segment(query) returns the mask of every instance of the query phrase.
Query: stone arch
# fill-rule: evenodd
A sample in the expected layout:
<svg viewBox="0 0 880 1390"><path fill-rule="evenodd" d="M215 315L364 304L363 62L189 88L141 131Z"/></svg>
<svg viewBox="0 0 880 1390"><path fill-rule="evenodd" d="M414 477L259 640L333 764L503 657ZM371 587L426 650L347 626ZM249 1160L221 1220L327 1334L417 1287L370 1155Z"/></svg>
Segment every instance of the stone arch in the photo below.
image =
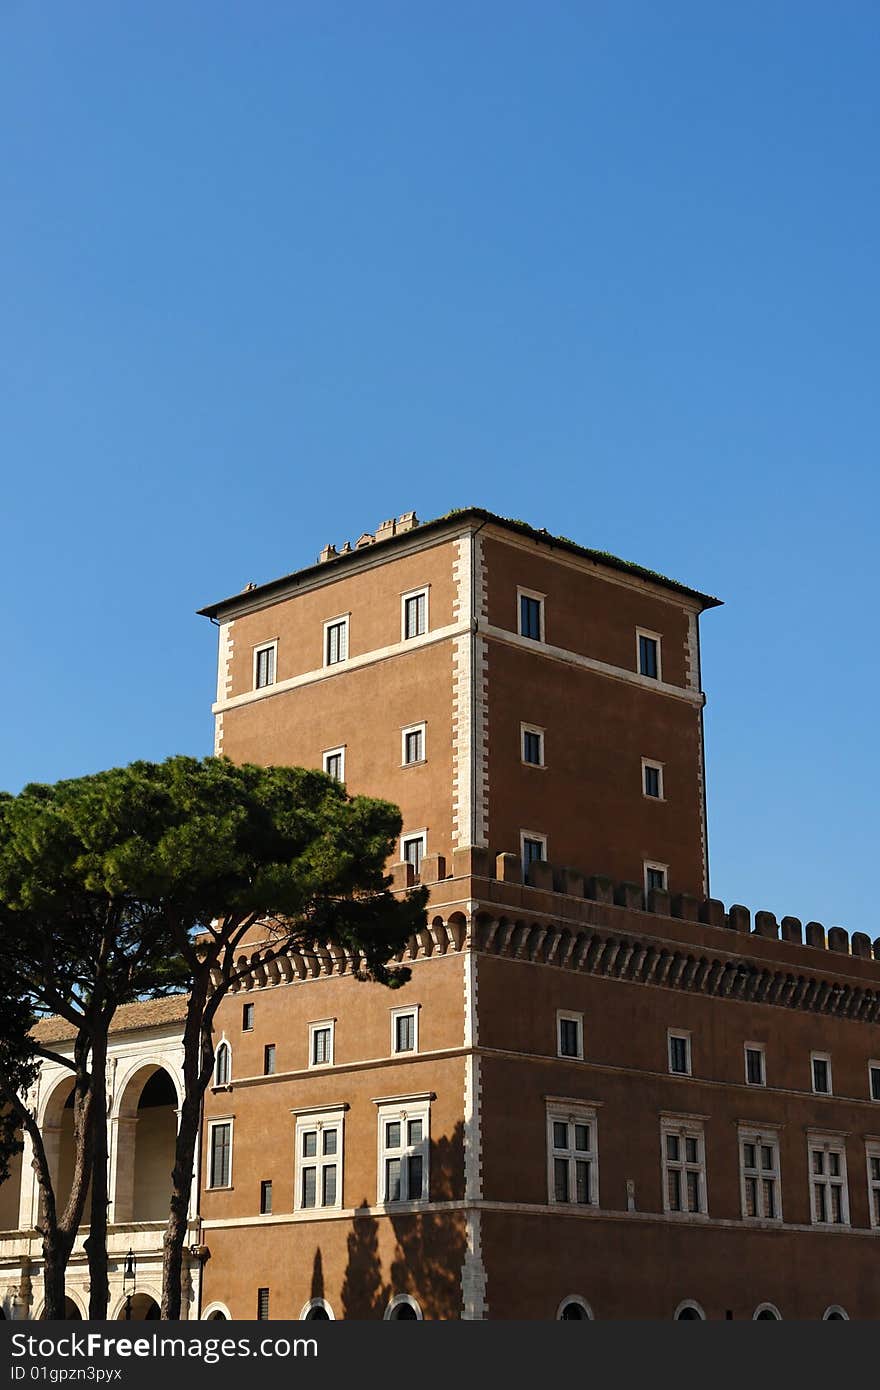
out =
<svg viewBox="0 0 880 1390"><path fill-rule="evenodd" d="M152 1320L159 1320L160 1314L161 1293L155 1287L136 1291L131 1297L131 1321ZM112 1320L126 1320L127 1304L127 1296L122 1296L118 1301L116 1309L112 1315Z"/></svg>
<svg viewBox="0 0 880 1390"><path fill-rule="evenodd" d="M65 1294L65 1307L64 1320L88 1320L88 1310L84 1296L80 1291L72 1292L68 1290ZM34 1315L35 1320L42 1320L44 1316L45 1303L43 1299Z"/></svg>
<svg viewBox="0 0 880 1390"><path fill-rule="evenodd" d="M64 1211L72 1187L74 1166L74 1117L73 1113L75 1078L72 1073L64 1072L58 1076L55 1084L48 1089L38 1112L38 1120L59 1213ZM83 1211L88 1212L91 1187L90 1183Z"/></svg>
<svg viewBox="0 0 880 1390"><path fill-rule="evenodd" d="M423 1320L423 1315L419 1304L413 1297L407 1294L398 1294L389 1301L384 1314L384 1320Z"/></svg>
<svg viewBox="0 0 880 1390"><path fill-rule="evenodd" d="M113 1171L111 1175L112 1220L115 1224L167 1220L181 1094L178 1079L167 1065L157 1060L141 1060L135 1063L119 1084L111 1123L112 1135Z"/></svg>
<svg viewBox="0 0 880 1390"><path fill-rule="evenodd" d="M217 1044L215 1051L215 1063L213 1083L216 1086L224 1086L230 1084L232 1077L232 1050L230 1042L224 1035Z"/></svg>
<svg viewBox="0 0 880 1390"><path fill-rule="evenodd" d="M330 1304L323 1297L312 1297L303 1307L299 1316L299 1320L335 1320L335 1315Z"/></svg>
<svg viewBox="0 0 880 1390"><path fill-rule="evenodd" d="M767 1302L763 1302L756 1307L753 1314L753 1320L767 1320L782 1321L782 1316L779 1310L774 1304Z"/></svg>
<svg viewBox="0 0 880 1390"><path fill-rule="evenodd" d="M215 1301L208 1305L202 1312L202 1320L232 1320L231 1314L228 1308L223 1302Z"/></svg>
<svg viewBox="0 0 880 1390"><path fill-rule="evenodd" d="M694 1300L686 1299L679 1303L673 1315L674 1320L706 1320L706 1315L704 1310L700 1304Z"/></svg>
<svg viewBox="0 0 880 1390"><path fill-rule="evenodd" d="M567 1295L560 1303L556 1312L556 1320L593 1320L593 1313L591 1307L581 1295Z"/></svg>

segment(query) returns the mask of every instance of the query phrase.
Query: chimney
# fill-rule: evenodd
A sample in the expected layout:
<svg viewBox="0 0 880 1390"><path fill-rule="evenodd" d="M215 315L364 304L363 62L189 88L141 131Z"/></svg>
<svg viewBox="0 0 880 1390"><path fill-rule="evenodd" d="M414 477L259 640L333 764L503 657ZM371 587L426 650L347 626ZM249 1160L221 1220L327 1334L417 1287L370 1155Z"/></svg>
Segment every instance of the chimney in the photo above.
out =
<svg viewBox="0 0 880 1390"><path fill-rule="evenodd" d="M380 541L394 536L396 527L394 519L382 521L379 526L375 534L375 540Z"/></svg>
<svg viewBox="0 0 880 1390"><path fill-rule="evenodd" d="M337 552L335 547L332 543L328 543L321 551L318 558L318 563L321 564L325 563L336 556Z"/></svg>
<svg viewBox="0 0 880 1390"><path fill-rule="evenodd" d="M417 526L418 522L415 511L411 511L401 515L397 520L396 527L396 533L399 534L410 530Z"/></svg>

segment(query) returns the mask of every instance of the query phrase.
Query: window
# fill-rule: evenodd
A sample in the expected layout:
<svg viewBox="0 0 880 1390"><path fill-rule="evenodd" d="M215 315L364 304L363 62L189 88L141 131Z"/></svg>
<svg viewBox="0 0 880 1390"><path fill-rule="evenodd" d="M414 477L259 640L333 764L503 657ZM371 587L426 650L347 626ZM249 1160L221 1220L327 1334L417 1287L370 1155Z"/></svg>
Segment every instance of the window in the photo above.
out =
<svg viewBox="0 0 880 1390"><path fill-rule="evenodd" d="M418 1006L391 1009L391 1046L393 1054L416 1052L418 1048Z"/></svg>
<svg viewBox="0 0 880 1390"><path fill-rule="evenodd" d="M643 758L642 762L643 784L643 793L645 797L660 800L664 800L663 779L663 765Z"/></svg>
<svg viewBox="0 0 880 1390"><path fill-rule="evenodd" d="M829 1053L811 1053L812 1085L814 1093L830 1095L832 1091L831 1058Z"/></svg>
<svg viewBox="0 0 880 1390"><path fill-rule="evenodd" d="M426 852L427 831L420 831L411 833L401 838L401 856L403 861L412 864L416 877L420 875L421 864Z"/></svg>
<svg viewBox="0 0 880 1390"><path fill-rule="evenodd" d="M690 1121L670 1119L662 1122L661 1128L664 1210L672 1213L705 1214L707 1209L704 1136L702 1125Z"/></svg>
<svg viewBox="0 0 880 1390"><path fill-rule="evenodd" d="M557 1052L560 1057L568 1058L583 1059L583 1013L557 1011Z"/></svg>
<svg viewBox="0 0 880 1390"><path fill-rule="evenodd" d="M674 1320L705 1320L705 1312L699 1304L692 1300L684 1300L677 1308L674 1314Z"/></svg>
<svg viewBox="0 0 880 1390"><path fill-rule="evenodd" d="M257 1300L257 1320L269 1320L269 1288L259 1288Z"/></svg>
<svg viewBox="0 0 880 1390"><path fill-rule="evenodd" d="M257 689L273 685L276 678L277 640L268 644L262 645L254 648L253 661L253 687Z"/></svg>
<svg viewBox="0 0 880 1390"><path fill-rule="evenodd" d="M742 1129L739 1134L740 1150L742 1212L744 1219L771 1221L782 1220L778 1138L773 1132Z"/></svg>
<svg viewBox="0 0 880 1390"><path fill-rule="evenodd" d="M273 1075L275 1072L275 1063L276 1049L274 1044L267 1044L264 1048L264 1075Z"/></svg>
<svg viewBox="0 0 880 1390"><path fill-rule="evenodd" d="M521 724L521 756L524 763L534 766L545 767L544 752L544 730L538 727Z"/></svg>
<svg viewBox="0 0 880 1390"><path fill-rule="evenodd" d="M549 1201L556 1204L598 1205L597 1126L595 1109L585 1107L567 1107L548 1105L547 1115L548 1133L548 1159Z"/></svg>
<svg viewBox="0 0 880 1390"><path fill-rule="evenodd" d="M404 766L425 761L426 755L425 751L426 741L426 727L423 723L402 728L402 762Z"/></svg>
<svg viewBox="0 0 880 1390"><path fill-rule="evenodd" d="M408 1295L403 1294L393 1297L385 1309L384 1320L423 1320L423 1315L420 1307L415 1299Z"/></svg>
<svg viewBox="0 0 880 1390"><path fill-rule="evenodd" d="M349 619L347 615L324 623L324 665L339 664L347 659L349 642Z"/></svg>
<svg viewBox="0 0 880 1390"><path fill-rule="evenodd" d="M637 628L637 668L640 675L653 679L661 680L661 639L660 634L643 630Z"/></svg>
<svg viewBox="0 0 880 1390"><path fill-rule="evenodd" d="M231 1186L232 1163L232 1120L217 1120L209 1122L208 1188L227 1188Z"/></svg>
<svg viewBox="0 0 880 1390"><path fill-rule="evenodd" d="M334 1045L335 1019L309 1023L309 1067L333 1065L334 1056Z"/></svg>
<svg viewBox="0 0 880 1390"><path fill-rule="evenodd" d="M880 1141L871 1141L866 1146L869 1203L870 1211L871 1226L876 1229L880 1228Z"/></svg>
<svg viewBox="0 0 880 1390"><path fill-rule="evenodd" d="M296 1123L296 1150L295 1205L297 1209L340 1208L342 1201L343 1126L345 1106L339 1105L318 1112L314 1110L298 1112Z"/></svg>
<svg viewBox="0 0 880 1390"><path fill-rule="evenodd" d="M691 1075L691 1036L689 1032L668 1030L668 1059L669 1071L674 1074L683 1075Z"/></svg>
<svg viewBox="0 0 880 1390"><path fill-rule="evenodd" d="M242 1017L242 1027L243 1031L252 1031L254 1027L254 1004L251 1002L243 1004Z"/></svg>
<svg viewBox="0 0 880 1390"><path fill-rule="evenodd" d="M844 1140L823 1136L809 1139L809 1163L812 1193L812 1219L814 1224L849 1225L848 1197L846 1175L846 1162Z"/></svg>
<svg viewBox="0 0 880 1390"><path fill-rule="evenodd" d="M272 1210L272 1180L263 1180L260 1184L260 1214L271 1214Z"/></svg>
<svg viewBox="0 0 880 1390"><path fill-rule="evenodd" d="M410 1202L429 1199L429 1131L430 1101L425 1096L416 1098L405 1097L381 1103L379 1110L379 1186L380 1200L385 1203Z"/></svg>
<svg viewBox="0 0 880 1390"><path fill-rule="evenodd" d="M869 1094L872 1101L880 1102L880 1063L873 1061L869 1063Z"/></svg>
<svg viewBox="0 0 880 1390"><path fill-rule="evenodd" d="M755 1310L753 1314L753 1320L763 1320L782 1321L780 1311L774 1305L767 1303L761 1303Z"/></svg>
<svg viewBox="0 0 880 1390"><path fill-rule="evenodd" d="M535 641L544 641L544 595L530 591L518 589L518 630L520 635Z"/></svg>
<svg viewBox="0 0 880 1390"><path fill-rule="evenodd" d="M221 1041L216 1050L215 1063L214 1085L219 1087L229 1085L231 1072L231 1051L228 1042Z"/></svg>
<svg viewBox="0 0 880 1390"><path fill-rule="evenodd" d="M653 889L665 891L667 887L667 866L659 863L644 861L644 887L646 895Z"/></svg>
<svg viewBox="0 0 880 1390"><path fill-rule="evenodd" d="M829 1321L832 1320L849 1320L848 1315L844 1309L838 1305L833 1305L827 1309L823 1315L823 1320Z"/></svg>
<svg viewBox="0 0 880 1390"><path fill-rule="evenodd" d="M592 1312L585 1300L577 1295L564 1298L557 1311L557 1320L592 1320Z"/></svg>
<svg viewBox="0 0 880 1390"><path fill-rule="evenodd" d="M345 781L345 745L337 748L327 750L322 754L323 768L324 772L341 783Z"/></svg>
<svg viewBox="0 0 880 1390"><path fill-rule="evenodd" d="M745 1077L748 1085L757 1086L766 1086L766 1076L765 1050L763 1045L754 1043L748 1043L744 1045L745 1068Z"/></svg>
<svg viewBox="0 0 880 1390"><path fill-rule="evenodd" d="M315 1297L310 1300L301 1311L300 1320L336 1320L330 1304L320 1297Z"/></svg>
<svg viewBox="0 0 880 1390"><path fill-rule="evenodd" d="M527 880L528 868L532 863L546 861L547 857L547 837L530 831L522 831L520 836L521 846L521 860L524 880Z"/></svg>
<svg viewBox="0 0 880 1390"><path fill-rule="evenodd" d="M401 600L402 612L402 636L404 640L425 634L428 629L428 590L426 588L403 595Z"/></svg>

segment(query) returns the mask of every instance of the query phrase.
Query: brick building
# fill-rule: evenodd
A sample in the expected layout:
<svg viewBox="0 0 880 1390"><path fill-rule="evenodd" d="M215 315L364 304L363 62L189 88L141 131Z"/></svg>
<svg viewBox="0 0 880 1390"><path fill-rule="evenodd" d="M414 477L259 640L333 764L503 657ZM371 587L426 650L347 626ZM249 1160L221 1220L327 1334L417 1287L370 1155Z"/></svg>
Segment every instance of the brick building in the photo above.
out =
<svg viewBox="0 0 880 1390"><path fill-rule="evenodd" d="M429 927L409 947L412 981L397 993L356 983L344 958L293 955L254 973L217 1013L218 1075L206 1103L200 1208L205 1245L201 1316L498 1318L869 1317L880 1312L872 1271L880 1222L880 942L724 905L708 896L699 616L718 601L659 575L474 508L420 526L410 513L337 551L327 545L316 565L202 610L220 626L215 750L240 761L322 766L354 791L383 795L401 806L404 821L394 885L430 884Z"/></svg>

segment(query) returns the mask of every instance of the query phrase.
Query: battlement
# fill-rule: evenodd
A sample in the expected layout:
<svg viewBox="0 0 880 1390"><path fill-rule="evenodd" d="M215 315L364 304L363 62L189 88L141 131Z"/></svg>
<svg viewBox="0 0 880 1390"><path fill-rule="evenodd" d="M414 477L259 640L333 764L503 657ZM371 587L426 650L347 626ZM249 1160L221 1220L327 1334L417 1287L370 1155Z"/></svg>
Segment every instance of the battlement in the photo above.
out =
<svg viewBox="0 0 880 1390"><path fill-rule="evenodd" d="M727 908L721 900L653 889L646 894L639 883L617 882L603 875L588 875L576 869L555 866L545 861L532 862L524 876L520 855L504 851L493 857L489 850L476 848L454 851L449 873L444 855L431 855L424 858L417 878L410 863L396 863L392 868L392 890L404 890L418 881L428 886L453 878L469 875L504 883L713 927L750 937L779 941L867 960L880 961L880 937L873 939L861 932L850 933L840 925L826 929L822 923L785 916L779 921L774 913L760 909L753 915L747 907L736 903Z"/></svg>

